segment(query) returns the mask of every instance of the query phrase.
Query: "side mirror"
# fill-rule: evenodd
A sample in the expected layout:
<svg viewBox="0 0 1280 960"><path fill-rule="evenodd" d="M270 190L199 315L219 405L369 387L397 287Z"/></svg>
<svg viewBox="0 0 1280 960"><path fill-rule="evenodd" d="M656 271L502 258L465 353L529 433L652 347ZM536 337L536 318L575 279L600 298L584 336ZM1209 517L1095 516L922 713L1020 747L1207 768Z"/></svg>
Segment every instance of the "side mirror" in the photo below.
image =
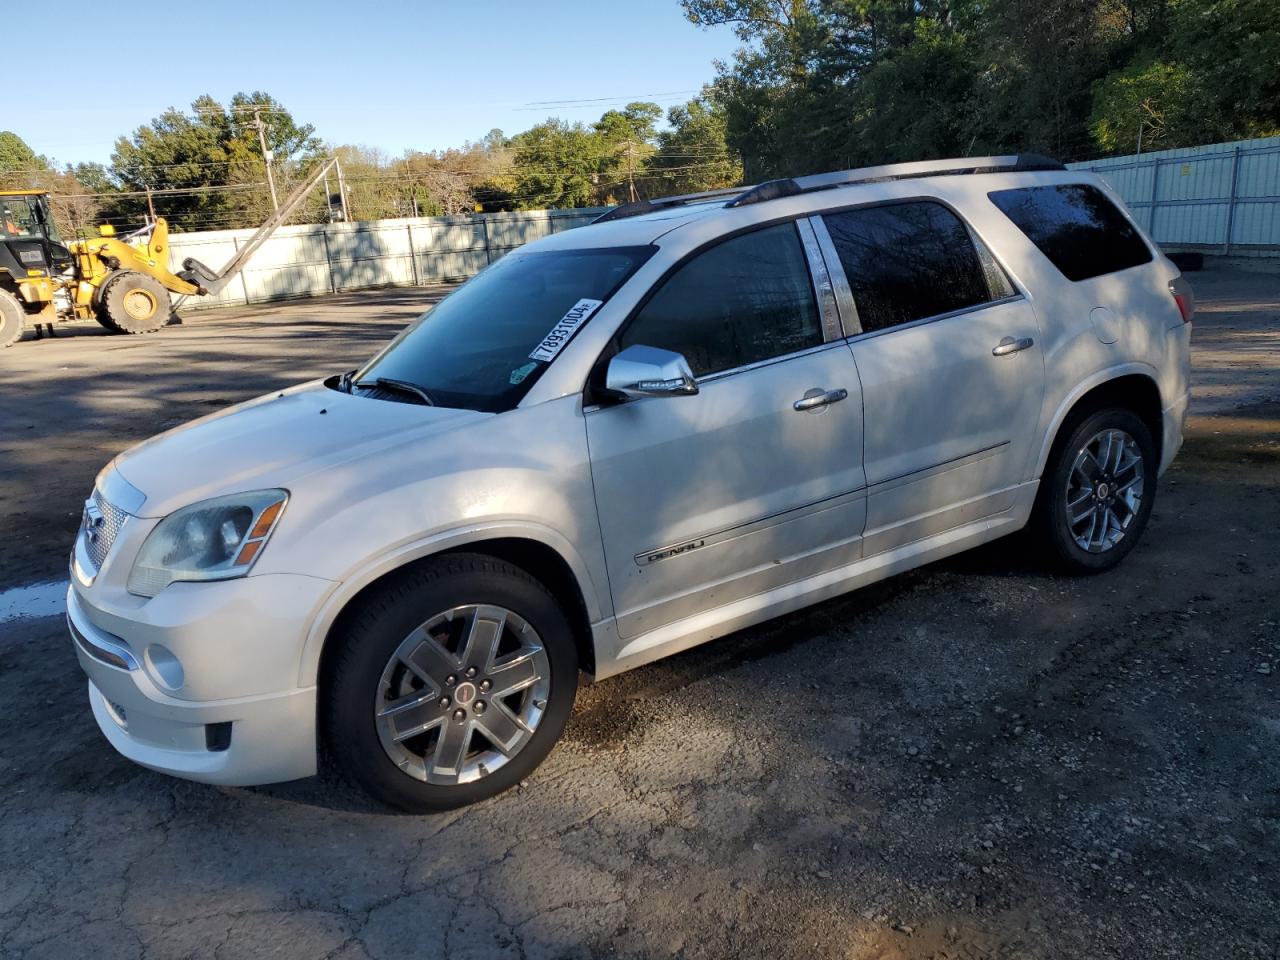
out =
<svg viewBox="0 0 1280 960"><path fill-rule="evenodd" d="M609 390L631 398L694 395L698 393L698 387L685 356L675 352L638 344L626 348L611 359L607 369L605 386Z"/></svg>
<svg viewBox="0 0 1280 960"><path fill-rule="evenodd" d="M116 233L114 226L107 224L99 225L98 231L100 236L105 237L113 237Z"/></svg>

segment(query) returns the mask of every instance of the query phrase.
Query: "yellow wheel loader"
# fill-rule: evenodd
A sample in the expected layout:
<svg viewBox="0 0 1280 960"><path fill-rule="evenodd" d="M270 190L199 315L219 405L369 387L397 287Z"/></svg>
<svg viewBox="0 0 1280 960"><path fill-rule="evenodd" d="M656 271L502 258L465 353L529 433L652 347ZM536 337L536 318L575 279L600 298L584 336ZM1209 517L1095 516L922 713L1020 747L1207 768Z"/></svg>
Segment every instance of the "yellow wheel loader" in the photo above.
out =
<svg viewBox="0 0 1280 960"><path fill-rule="evenodd" d="M241 270L249 258L299 206L306 194L336 163L332 159L318 167L218 272L188 257L180 272L169 270L168 226L163 218L119 239L111 226L100 227L99 236L63 242L50 214L48 193L29 191L0 191L0 349L18 341L25 326L48 324L62 320L95 319L113 332L133 334L154 332L172 320L172 295L186 296L216 294Z"/></svg>

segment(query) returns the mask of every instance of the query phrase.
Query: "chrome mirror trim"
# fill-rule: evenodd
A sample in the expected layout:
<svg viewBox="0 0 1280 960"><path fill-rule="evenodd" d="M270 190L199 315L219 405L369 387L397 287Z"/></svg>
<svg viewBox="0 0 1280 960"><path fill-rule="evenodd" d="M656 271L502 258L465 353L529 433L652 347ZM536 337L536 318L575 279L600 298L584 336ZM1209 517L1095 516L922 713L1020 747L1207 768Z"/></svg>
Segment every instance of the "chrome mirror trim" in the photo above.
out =
<svg viewBox="0 0 1280 960"><path fill-rule="evenodd" d="M699 389L689 364L684 356L675 352L640 344L636 344L624 349L610 360L606 375L606 390L631 398L697 395Z"/></svg>

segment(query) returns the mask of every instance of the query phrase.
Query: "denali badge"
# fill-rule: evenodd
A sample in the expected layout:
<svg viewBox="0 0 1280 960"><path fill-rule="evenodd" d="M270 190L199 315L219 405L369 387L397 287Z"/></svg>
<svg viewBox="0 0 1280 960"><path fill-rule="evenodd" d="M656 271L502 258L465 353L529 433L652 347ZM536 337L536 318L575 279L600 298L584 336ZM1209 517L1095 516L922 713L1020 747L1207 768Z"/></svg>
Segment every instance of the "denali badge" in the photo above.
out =
<svg viewBox="0 0 1280 960"><path fill-rule="evenodd" d="M697 549L705 545L705 538L683 543L644 554L637 555L634 559L638 565L645 565L668 559Z"/></svg>

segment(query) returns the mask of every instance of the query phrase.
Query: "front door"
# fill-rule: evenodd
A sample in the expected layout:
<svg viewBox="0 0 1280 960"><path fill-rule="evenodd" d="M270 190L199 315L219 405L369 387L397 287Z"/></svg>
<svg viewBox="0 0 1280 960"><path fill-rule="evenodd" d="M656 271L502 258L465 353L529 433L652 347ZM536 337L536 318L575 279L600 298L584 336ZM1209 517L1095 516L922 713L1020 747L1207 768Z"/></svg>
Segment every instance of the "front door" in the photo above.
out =
<svg viewBox="0 0 1280 960"><path fill-rule="evenodd" d="M673 274L619 336L619 347L644 344L683 353L699 381L698 395L633 400L588 410L586 420L596 498L619 632L626 638L857 559L865 512L860 391L848 347L825 334L795 224L787 223L738 236L700 254Z"/></svg>
<svg viewBox="0 0 1280 960"><path fill-rule="evenodd" d="M865 457L868 491L865 553L870 556L1006 510L1013 504L1016 486L1028 479L1043 391L1044 373L1037 321L1029 302L1016 290L985 247L953 211L938 202L921 200L860 208L822 217L855 303L859 328L849 340L864 391Z"/></svg>

